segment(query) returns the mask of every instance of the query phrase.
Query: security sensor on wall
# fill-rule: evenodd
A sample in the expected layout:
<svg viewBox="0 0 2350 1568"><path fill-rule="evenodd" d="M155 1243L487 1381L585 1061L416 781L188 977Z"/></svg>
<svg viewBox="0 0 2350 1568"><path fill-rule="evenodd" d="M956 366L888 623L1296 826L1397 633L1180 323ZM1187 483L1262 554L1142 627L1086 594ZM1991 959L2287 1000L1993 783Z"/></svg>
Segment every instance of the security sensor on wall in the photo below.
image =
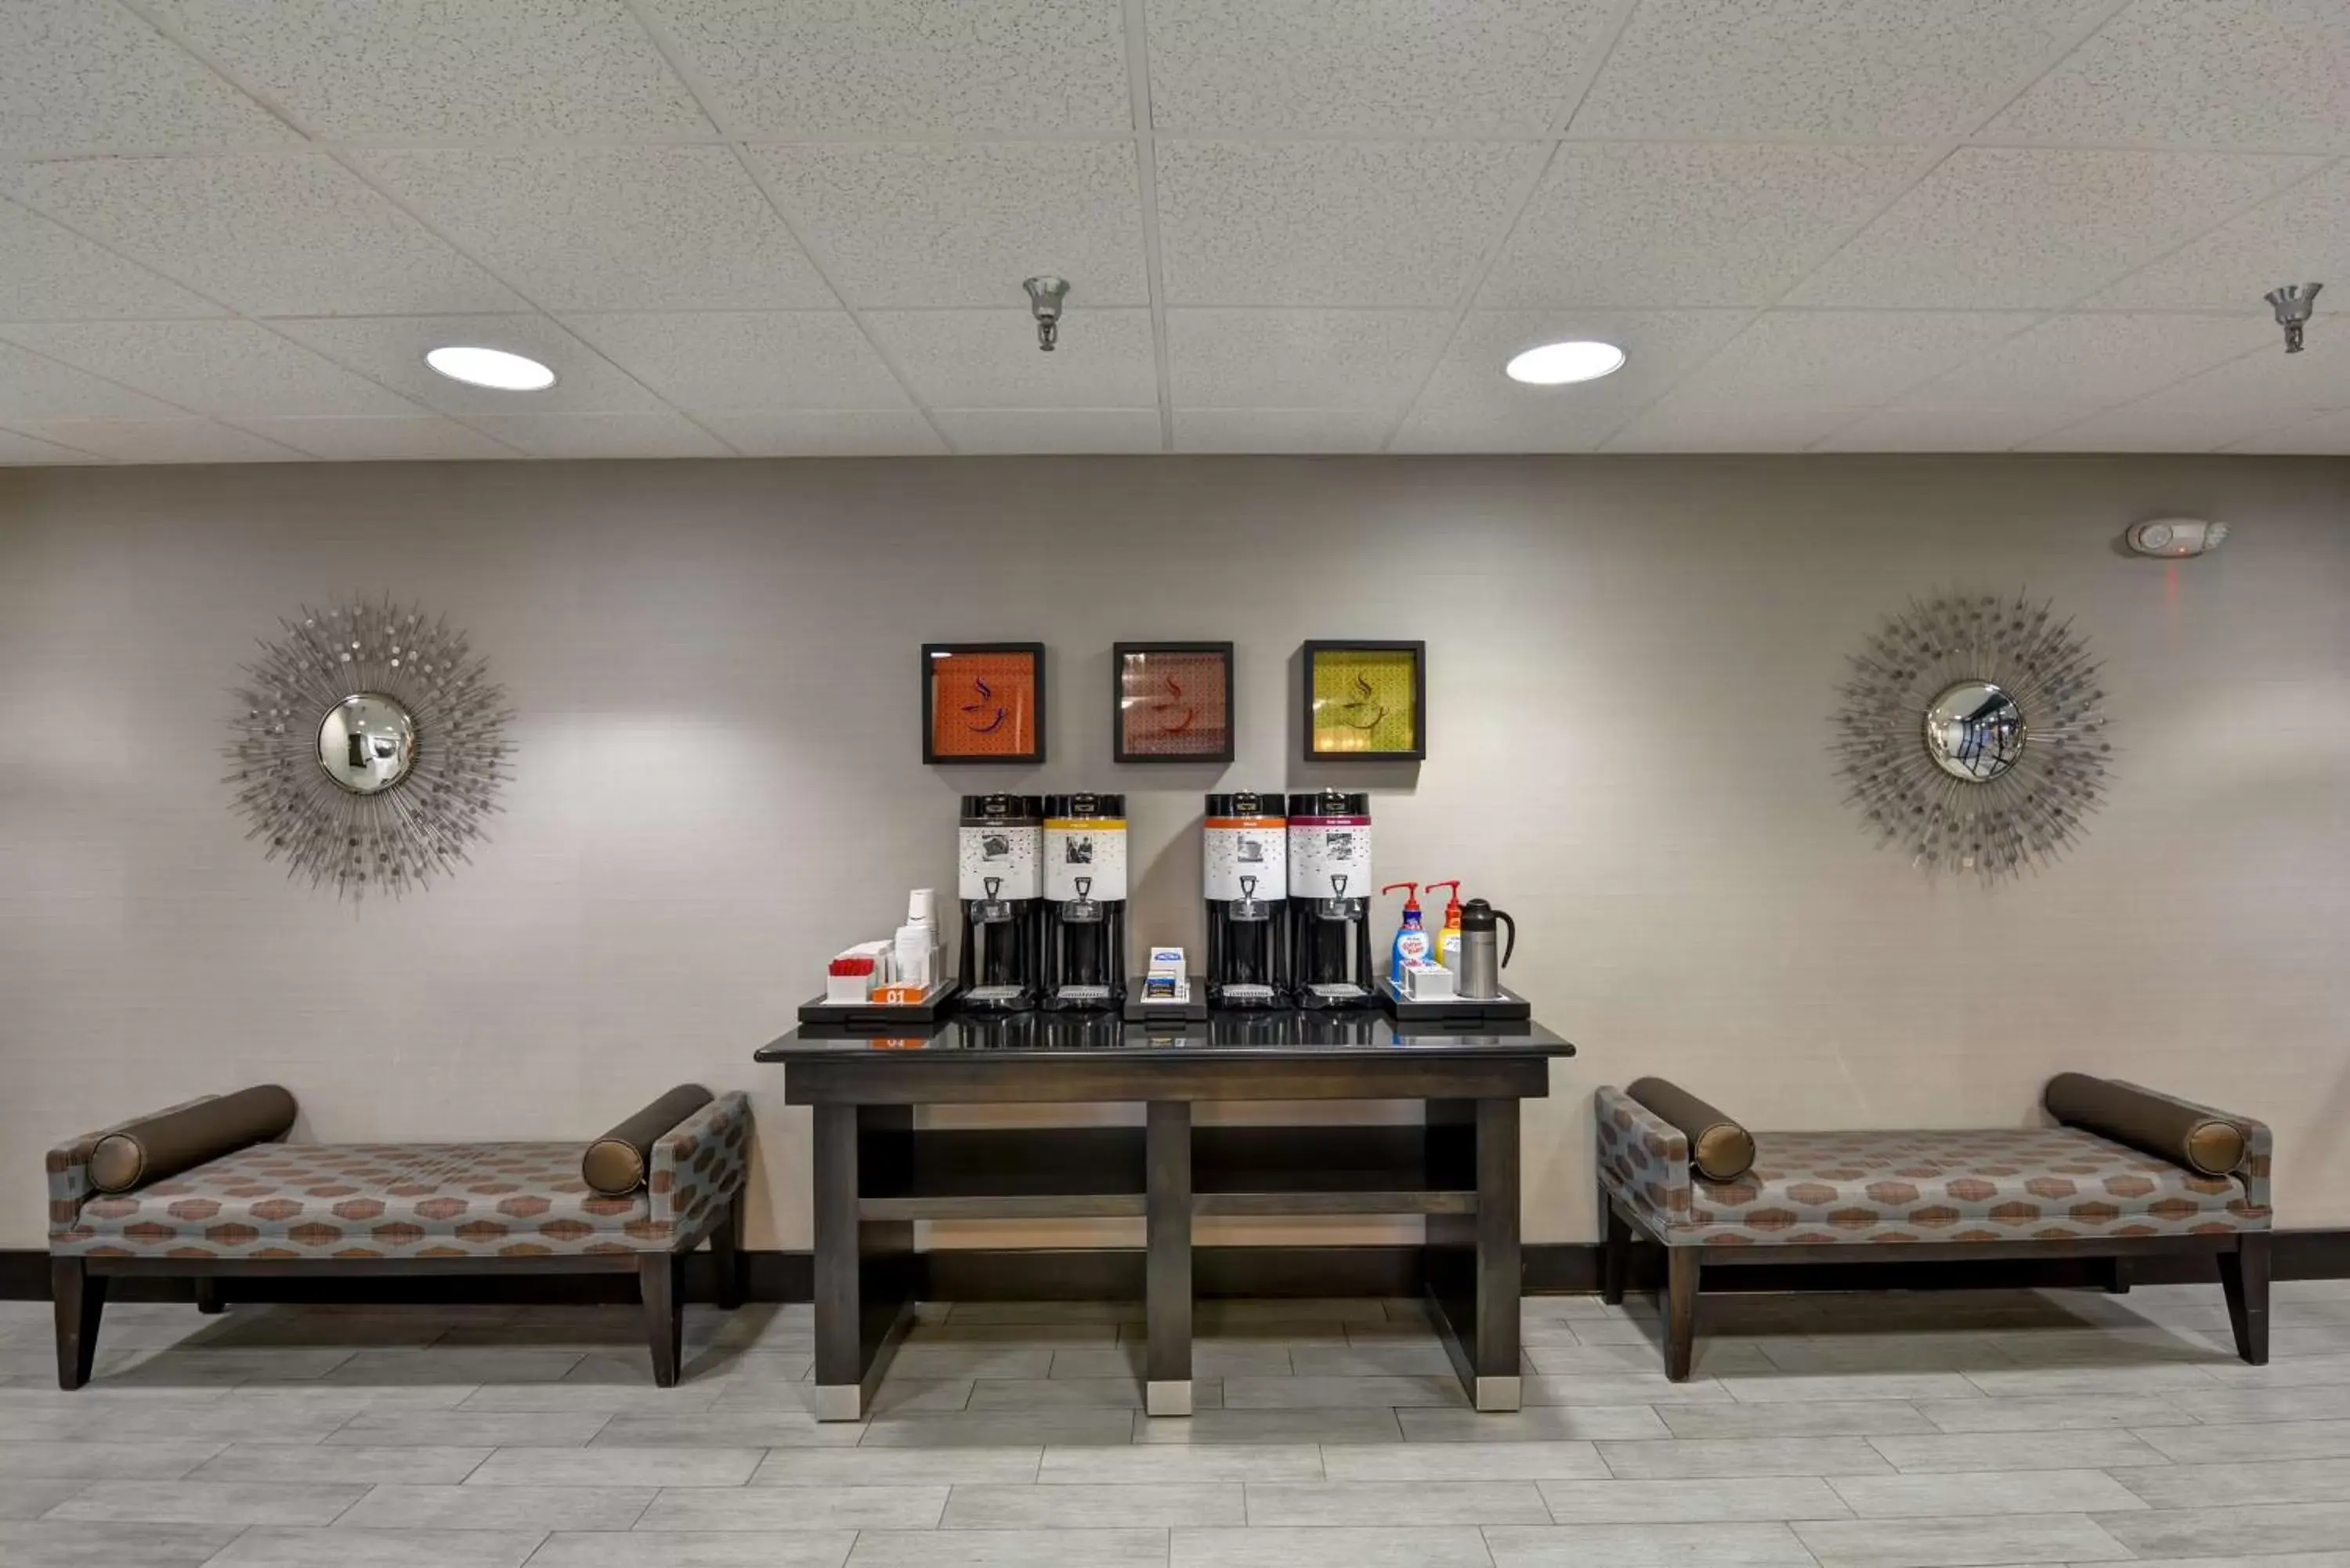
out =
<svg viewBox="0 0 2350 1568"><path fill-rule="evenodd" d="M2126 536L2129 547L2137 554L2159 557L2183 557L2199 556L2220 545L2229 535L2229 524L2188 518L2178 517L2151 520L2131 526Z"/></svg>

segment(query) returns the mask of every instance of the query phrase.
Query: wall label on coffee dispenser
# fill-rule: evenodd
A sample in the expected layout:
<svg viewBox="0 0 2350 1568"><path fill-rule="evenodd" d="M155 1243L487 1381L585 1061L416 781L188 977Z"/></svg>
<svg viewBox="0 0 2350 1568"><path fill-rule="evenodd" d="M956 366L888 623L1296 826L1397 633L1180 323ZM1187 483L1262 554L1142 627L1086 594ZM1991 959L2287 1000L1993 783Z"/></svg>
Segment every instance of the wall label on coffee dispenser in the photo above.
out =
<svg viewBox="0 0 2350 1568"><path fill-rule="evenodd" d="M1045 898L1065 903L1125 899L1128 896L1126 823L1122 818L1078 818L1047 817L1044 826Z"/></svg>
<svg viewBox="0 0 2350 1568"><path fill-rule="evenodd" d="M1294 897L1340 898L1362 896L1359 890L1367 885L1371 857L1371 822L1367 816L1293 816L1288 819L1289 890Z"/></svg>

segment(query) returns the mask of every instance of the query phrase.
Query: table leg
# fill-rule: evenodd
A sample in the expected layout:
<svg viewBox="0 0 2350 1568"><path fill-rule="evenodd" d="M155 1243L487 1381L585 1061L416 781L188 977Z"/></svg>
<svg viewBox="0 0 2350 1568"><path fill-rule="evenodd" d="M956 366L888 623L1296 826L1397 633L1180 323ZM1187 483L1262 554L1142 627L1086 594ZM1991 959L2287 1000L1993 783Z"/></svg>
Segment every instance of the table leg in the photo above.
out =
<svg viewBox="0 0 2350 1568"><path fill-rule="evenodd" d="M1430 1216L1427 1222L1427 1277L1430 1307L1440 1334L1476 1409L1488 1412L1515 1411L1521 1406L1520 1357L1521 1247L1520 1226L1519 1102L1506 1098L1428 1101L1428 1176L1431 1182L1448 1187L1474 1186L1478 1199L1474 1214Z"/></svg>
<svg viewBox="0 0 2350 1568"><path fill-rule="evenodd" d="M912 1318L914 1267L911 1222L860 1220L858 1199L867 1193L887 1195L903 1185L910 1139L911 1108L826 1103L814 1106L815 1135L814 1166L816 1385L813 1410L820 1420L858 1420L866 1415L896 1345Z"/></svg>
<svg viewBox="0 0 2350 1568"><path fill-rule="evenodd" d="M1146 1412L1152 1417L1188 1417L1193 1413L1191 1204L1192 1200L1191 1105L1186 1101L1151 1101L1147 1107L1146 1152L1147 1257L1146 1262Z"/></svg>

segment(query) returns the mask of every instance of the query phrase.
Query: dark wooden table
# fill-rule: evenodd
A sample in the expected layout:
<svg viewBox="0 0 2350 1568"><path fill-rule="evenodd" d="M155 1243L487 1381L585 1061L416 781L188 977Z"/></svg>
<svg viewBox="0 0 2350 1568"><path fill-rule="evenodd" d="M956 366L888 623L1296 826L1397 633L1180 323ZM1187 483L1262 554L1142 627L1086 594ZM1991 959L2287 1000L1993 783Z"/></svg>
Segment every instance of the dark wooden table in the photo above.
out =
<svg viewBox="0 0 2350 1568"><path fill-rule="evenodd" d="M1221 1015L1203 1023L1125 1024L1109 1015L1039 1013L954 1019L895 1037L796 1029L756 1052L756 1060L786 1066L786 1102L813 1107L816 1414L827 1419L861 1418L911 1317L922 1274L912 1225L934 1220L1142 1217L1146 1220L1146 1407L1154 1415L1190 1415L1191 1405L1191 1223L1196 1215L1424 1215L1424 1275L1432 1319L1477 1409L1519 1408L1520 1193L1519 1101L1548 1094L1549 1061L1575 1048L1538 1024L1401 1025L1375 1013L1273 1012ZM1404 1126L1193 1127L1193 1106L1202 1101L1422 1100L1424 1122ZM1143 1127L992 1129L918 1128L913 1108L931 1104L1140 1102Z"/></svg>

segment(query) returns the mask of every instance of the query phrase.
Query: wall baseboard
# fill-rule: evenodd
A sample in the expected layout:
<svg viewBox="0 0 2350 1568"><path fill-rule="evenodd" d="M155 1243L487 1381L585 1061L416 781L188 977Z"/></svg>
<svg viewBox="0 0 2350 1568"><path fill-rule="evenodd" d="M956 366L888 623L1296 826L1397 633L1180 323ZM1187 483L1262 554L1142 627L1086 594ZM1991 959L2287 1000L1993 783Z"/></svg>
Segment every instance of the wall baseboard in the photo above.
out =
<svg viewBox="0 0 2350 1568"><path fill-rule="evenodd" d="M1202 1247L1193 1254L1196 1288L1208 1297L1411 1297L1421 1293L1420 1249L1394 1245L1326 1247ZM925 1253L924 1299L949 1301L1142 1299L1143 1254L1139 1249L941 1251ZM1750 1266L1709 1272L1707 1292L1859 1291L1991 1288L2103 1288L2106 1274L2098 1260L2054 1258L2007 1262L1922 1263L1865 1257L1848 1265ZM236 1281L230 1300L334 1303L613 1303L635 1302L635 1282L627 1275L343 1277L323 1272L317 1277ZM2272 1270L2276 1280L2350 1279L2350 1228L2277 1231ZM1588 1244L1530 1244L1523 1249L1523 1276L1528 1293L1580 1293L1597 1290L1601 1249ZM813 1299L813 1255L807 1251L756 1251L746 1253L749 1300L796 1303ZM49 1296L49 1259L45 1250L0 1249L0 1300L44 1300ZM2215 1265L2208 1256L2179 1255L2137 1259L2131 1275L2137 1283L2216 1282ZM194 1301L192 1280L128 1278L111 1281L110 1300L147 1302ZM1633 1286L1651 1290L1661 1282L1660 1249L1644 1245L1634 1251ZM685 1288L695 1302L715 1299L710 1254L690 1258Z"/></svg>

